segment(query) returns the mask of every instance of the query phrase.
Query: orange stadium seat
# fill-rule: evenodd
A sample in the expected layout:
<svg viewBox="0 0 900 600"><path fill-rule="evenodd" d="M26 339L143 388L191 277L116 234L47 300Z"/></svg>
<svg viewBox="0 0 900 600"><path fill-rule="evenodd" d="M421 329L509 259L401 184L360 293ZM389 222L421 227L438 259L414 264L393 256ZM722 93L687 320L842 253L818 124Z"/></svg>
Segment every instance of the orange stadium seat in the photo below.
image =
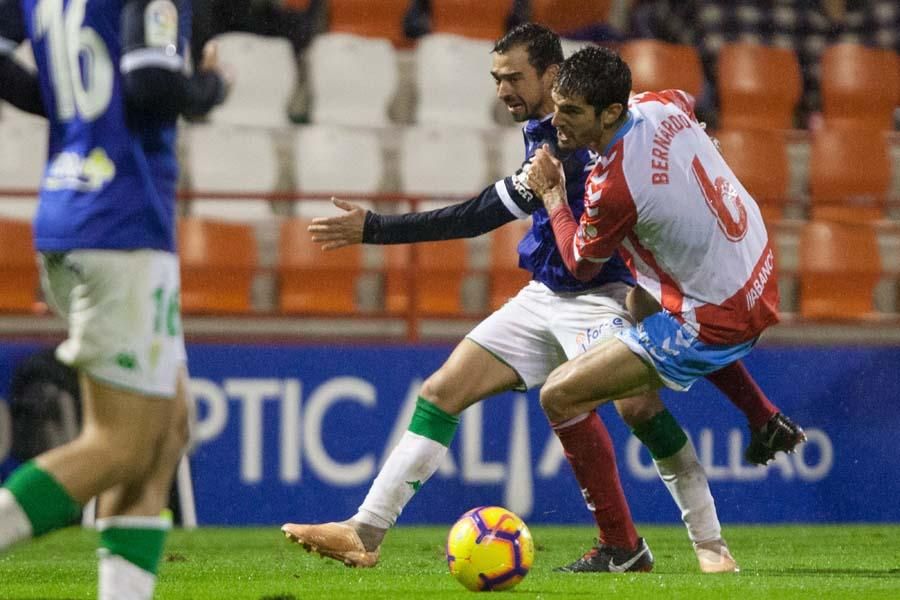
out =
<svg viewBox="0 0 900 600"><path fill-rule="evenodd" d="M562 35L573 32L596 23L607 23L612 0L594 0L587 2L583 0L531 0L531 20L545 25Z"/></svg>
<svg viewBox="0 0 900 600"><path fill-rule="evenodd" d="M33 312L36 303L39 280L32 235L31 224L25 221L10 219L0 219L0 291L0 312Z"/></svg>
<svg viewBox="0 0 900 600"><path fill-rule="evenodd" d="M630 65L632 76L632 87L635 92L656 91L667 89L680 89L692 94L696 99L703 91L703 73L698 53L693 46L673 44L648 39L631 41L623 45L620 49L621 57Z"/></svg>
<svg viewBox="0 0 900 600"><path fill-rule="evenodd" d="M408 310L411 285L415 288L415 311L422 316L455 316L463 314L462 290L469 264L467 243L462 239L415 244L416 265L411 274L411 245L392 246L386 247L385 306L388 312L398 314Z"/></svg>
<svg viewBox="0 0 900 600"><path fill-rule="evenodd" d="M251 290L257 264L257 248L252 226L187 217L179 219L178 238L182 277L182 307L185 313L246 313L252 311Z"/></svg>
<svg viewBox="0 0 900 600"><path fill-rule="evenodd" d="M873 228L863 225L852 225L820 221L811 221L804 226L800 243L800 312L802 317L810 319L837 320L863 318L871 315L874 311L873 292L881 276L881 266L876 235Z"/></svg>
<svg viewBox="0 0 900 600"><path fill-rule="evenodd" d="M892 130L894 110L900 98L900 61L893 50L875 49L848 43L843 43L828 47L822 55L821 70L821 80L823 111L826 127L860 127L882 130Z"/></svg>
<svg viewBox="0 0 900 600"><path fill-rule="evenodd" d="M432 14L432 33L448 33L493 41L502 36L505 31L505 23L512 9L512 0L432 0L431 4Z"/></svg>
<svg viewBox="0 0 900 600"><path fill-rule="evenodd" d="M531 274L518 266L519 255L517 249L519 242L531 226L531 220L516 220L494 231L491 238L490 267L490 293L489 300L491 310L499 309L509 299L517 294L531 278Z"/></svg>
<svg viewBox="0 0 900 600"><path fill-rule="evenodd" d="M756 201L767 224L774 225L780 220L783 212L783 206L788 193L789 179L789 164L784 136L780 132L769 130L719 130L715 136L720 144L721 152L739 180Z"/></svg>
<svg viewBox="0 0 900 600"><path fill-rule="evenodd" d="M795 109L800 99L802 90L799 64L795 53L791 50L746 43L724 44L718 57L717 74L717 83L720 105L720 126L725 129L763 128L768 129L788 129L792 127Z"/></svg>
<svg viewBox="0 0 900 600"><path fill-rule="evenodd" d="M884 205L891 181L891 162L886 138L882 135L865 129L822 129L815 133L812 140L809 167L809 183L812 218L856 222L868 222L882 218L884 214Z"/></svg>
<svg viewBox="0 0 900 600"><path fill-rule="evenodd" d="M279 284L278 300L281 313L354 314L358 309L356 298L356 286L362 263L362 247L357 245L326 252L321 250L320 244L313 242L307 228L311 220L298 218L283 221L280 232L278 262Z"/></svg>
<svg viewBox="0 0 900 600"><path fill-rule="evenodd" d="M410 0L380 0L376 2L369 0L329 0L329 31L340 33L348 33L362 36L386 38L392 42L394 46L403 46L410 45L411 41L405 37L402 26L403 19Z"/></svg>

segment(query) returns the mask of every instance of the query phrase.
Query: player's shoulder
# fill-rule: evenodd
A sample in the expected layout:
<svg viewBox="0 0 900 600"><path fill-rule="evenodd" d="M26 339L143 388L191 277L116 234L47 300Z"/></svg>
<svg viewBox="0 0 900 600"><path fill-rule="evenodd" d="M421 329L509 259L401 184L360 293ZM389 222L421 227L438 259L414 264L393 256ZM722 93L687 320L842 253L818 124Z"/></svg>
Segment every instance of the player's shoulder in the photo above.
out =
<svg viewBox="0 0 900 600"><path fill-rule="evenodd" d="M667 89L662 91L652 92L646 92L633 96L628 103L631 108L639 111L643 114L652 115L667 115L673 112L684 112L691 120L696 120L694 111L696 102L695 98L687 92L677 89Z"/></svg>

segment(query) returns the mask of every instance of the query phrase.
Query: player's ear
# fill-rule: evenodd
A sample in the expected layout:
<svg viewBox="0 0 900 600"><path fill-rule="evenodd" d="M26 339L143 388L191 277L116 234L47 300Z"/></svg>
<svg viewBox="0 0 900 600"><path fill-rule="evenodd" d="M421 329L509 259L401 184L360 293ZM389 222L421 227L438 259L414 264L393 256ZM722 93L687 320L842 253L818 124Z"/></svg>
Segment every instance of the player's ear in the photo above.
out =
<svg viewBox="0 0 900 600"><path fill-rule="evenodd" d="M542 78L545 85L551 86L556 79L559 71L560 65L556 64L552 64L547 67L542 75Z"/></svg>
<svg viewBox="0 0 900 600"><path fill-rule="evenodd" d="M625 107L620 103L612 103L603 109L601 113L601 121L604 127L611 127L617 122L622 115Z"/></svg>

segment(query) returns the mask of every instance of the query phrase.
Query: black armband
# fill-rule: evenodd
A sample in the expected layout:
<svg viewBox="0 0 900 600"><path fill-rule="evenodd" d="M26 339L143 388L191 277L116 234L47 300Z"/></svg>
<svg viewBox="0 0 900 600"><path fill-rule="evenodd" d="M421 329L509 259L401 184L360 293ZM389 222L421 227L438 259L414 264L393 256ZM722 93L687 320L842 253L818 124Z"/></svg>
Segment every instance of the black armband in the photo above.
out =
<svg viewBox="0 0 900 600"><path fill-rule="evenodd" d="M189 76L184 54L189 33L190 9L188 0L129 0L123 7L121 21L123 54L120 64L128 106L132 117L143 119L174 120L178 115L199 116L206 114L210 109L224 100L227 86L218 73L201 71Z"/></svg>

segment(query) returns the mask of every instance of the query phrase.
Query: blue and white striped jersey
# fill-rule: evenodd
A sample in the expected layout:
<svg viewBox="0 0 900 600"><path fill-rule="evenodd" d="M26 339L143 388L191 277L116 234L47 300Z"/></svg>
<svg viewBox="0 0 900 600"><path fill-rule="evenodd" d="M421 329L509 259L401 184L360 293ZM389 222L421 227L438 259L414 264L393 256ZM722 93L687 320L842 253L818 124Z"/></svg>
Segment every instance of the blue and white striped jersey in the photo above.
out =
<svg viewBox="0 0 900 600"><path fill-rule="evenodd" d="M38 68L42 100L50 124L48 161L40 186L40 202L34 225L36 248L41 251L65 251L75 249L151 249L174 251L174 206L178 169L175 146L176 130L174 117L162 121L129 109L124 87L124 76L131 70L149 67L180 72L185 68L191 17L190 2L179 0L0 0L0 52L11 52L21 41L30 40Z"/></svg>

